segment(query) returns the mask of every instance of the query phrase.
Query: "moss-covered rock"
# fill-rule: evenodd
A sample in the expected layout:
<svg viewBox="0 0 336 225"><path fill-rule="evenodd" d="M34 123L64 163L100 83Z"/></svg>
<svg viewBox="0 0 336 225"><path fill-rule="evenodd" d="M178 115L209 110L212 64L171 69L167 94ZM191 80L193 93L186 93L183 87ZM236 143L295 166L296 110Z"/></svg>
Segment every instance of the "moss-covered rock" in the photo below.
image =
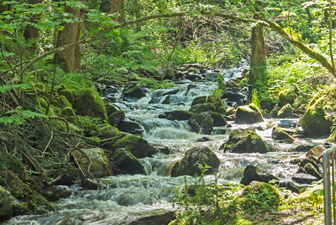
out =
<svg viewBox="0 0 336 225"><path fill-rule="evenodd" d="M278 127L274 127L272 130L272 138L275 140L285 140L291 143L294 142L294 138L289 134L280 128Z"/></svg>
<svg viewBox="0 0 336 225"><path fill-rule="evenodd" d="M222 114L223 115L227 115L228 112L226 108L225 110L225 107L222 106L220 107L215 111L218 113Z"/></svg>
<svg viewBox="0 0 336 225"><path fill-rule="evenodd" d="M134 174L145 174L145 170L144 167L138 159L130 152L123 148L117 148L109 157L113 166L117 167L118 169L121 173Z"/></svg>
<svg viewBox="0 0 336 225"><path fill-rule="evenodd" d="M253 104L248 105L250 106L239 106L236 111L235 118L235 122L239 124L251 124L255 123L262 122L264 121L261 113L257 107Z"/></svg>
<svg viewBox="0 0 336 225"><path fill-rule="evenodd" d="M195 114L191 117L190 118L188 122L191 127L192 127L192 131L195 132L205 134L211 134L211 133L213 129L213 124L214 122L212 117L210 113L209 112L205 112L200 114Z"/></svg>
<svg viewBox="0 0 336 225"><path fill-rule="evenodd" d="M10 220L12 215L12 206L7 195L7 191L2 187L0 185L0 222L7 221L5 220Z"/></svg>
<svg viewBox="0 0 336 225"><path fill-rule="evenodd" d="M103 101L97 92L95 88L92 87L84 89L81 93L77 101L75 102L74 107L77 111L77 115L87 116L95 118L99 118L102 120L107 120L107 115L105 106Z"/></svg>
<svg viewBox="0 0 336 225"><path fill-rule="evenodd" d="M98 178L114 175L113 170L108 159L105 155L105 153L103 149L97 148L92 148L90 149L86 149L76 150L72 152L72 154L78 167L80 167L87 177L91 177L92 176Z"/></svg>
<svg viewBox="0 0 336 225"><path fill-rule="evenodd" d="M75 96L73 91L67 89L63 89L60 94L64 96L68 101L69 103L73 105L75 101Z"/></svg>
<svg viewBox="0 0 336 225"><path fill-rule="evenodd" d="M243 177L240 183L244 185L249 185L252 181L267 182L267 183L272 180L278 180L278 178L274 176L259 168L252 165L249 165L245 168Z"/></svg>
<svg viewBox="0 0 336 225"><path fill-rule="evenodd" d="M167 117L167 119L172 120L189 120L192 115L193 115L195 114L189 111L177 110L173 110L175 111L165 112L165 114Z"/></svg>
<svg viewBox="0 0 336 225"><path fill-rule="evenodd" d="M308 163L303 167L303 171L307 174L309 174L319 179L319 180L323 178L322 177L318 170L310 163Z"/></svg>
<svg viewBox="0 0 336 225"><path fill-rule="evenodd" d="M229 116L237 114L236 113L236 109L232 107L230 107L227 109L227 113L226 116Z"/></svg>
<svg viewBox="0 0 336 225"><path fill-rule="evenodd" d="M220 107L224 107L224 105L221 99L219 98L217 98L213 96L199 96L201 97L197 97L193 100L192 105L192 107L199 104L210 103L211 103L215 106L215 110L211 110L214 111L220 108Z"/></svg>
<svg viewBox="0 0 336 225"><path fill-rule="evenodd" d="M125 114L124 111L117 111L113 113L108 116L108 120L110 124L114 126L118 126L123 119L125 118Z"/></svg>
<svg viewBox="0 0 336 225"><path fill-rule="evenodd" d="M78 132L81 134L83 131L84 133L84 135L88 137L95 136L99 135L100 133L99 129L96 123L95 123L88 117L76 116L76 118L74 122L80 129L79 130L75 130L73 131Z"/></svg>
<svg viewBox="0 0 336 225"><path fill-rule="evenodd" d="M123 90L123 93L125 97L130 97L134 98L139 99L146 96L145 92L138 86L136 85L137 86L128 87Z"/></svg>
<svg viewBox="0 0 336 225"><path fill-rule="evenodd" d="M277 116L279 118L290 118L294 117L294 111L291 105L289 104L287 104L284 106L278 111Z"/></svg>
<svg viewBox="0 0 336 225"><path fill-rule="evenodd" d="M119 132L118 128L114 127L110 125L106 125L101 128L100 129L100 135L99 137L103 139L114 137L120 134L120 130Z"/></svg>
<svg viewBox="0 0 336 225"><path fill-rule="evenodd" d="M112 114L115 112L119 111L121 110L117 107L110 104L106 104L105 106L107 114L107 115L111 115Z"/></svg>
<svg viewBox="0 0 336 225"><path fill-rule="evenodd" d="M330 129L332 124L332 121L325 118L326 114L324 110L324 102L321 98L320 100L315 101L306 111L300 121L300 124L305 132L306 133L312 135L325 135L330 133Z"/></svg>
<svg viewBox="0 0 336 225"><path fill-rule="evenodd" d="M223 115L219 113L209 111L208 113L210 113L213 120L213 126L225 126L227 125L227 121Z"/></svg>
<svg viewBox="0 0 336 225"><path fill-rule="evenodd" d="M126 135L126 136L120 139L110 147L113 152L119 148L123 148L127 150L133 154L134 156L138 158L149 157L157 153L157 150L152 146L144 139L140 137L133 135Z"/></svg>
<svg viewBox="0 0 336 225"><path fill-rule="evenodd" d="M74 111L72 107L67 107L63 108L61 112L61 116L64 117L67 121L72 122L72 123L76 121L76 116Z"/></svg>
<svg viewBox="0 0 336 225"><path fill-rule="evenodd" d="M281 200L281 198L279 190L273 186L267 183L263 182L252 181L251 184L245 187L241 195L235 199L235 203L239 205L242 209L247 210L255 209L255 210L259 209L260 210L264 209L265 210L268 208L274 208L280 204Z"/></svg>
<svg viewBox="0 0 336 225"><path fill-rule="evenodd" d="M125 119L119 123L118 128L120 131L127 132L133 134L142 134L145 130L143 126L139 123L129 119L130 118L127 118Z"/></svg>
<svg viewBox="0 0 336 225"><path fill-rule="evenodd" d="M235 153L266 153L272 151L272 149L262 140L260 136L256 134L253 130L234 130L230 132L228 141L225 143L224 148L224 152L228 152L227 151Z"/></svg>
<svg viewBox="0 0 336 225"><path fill-rule="evenodd" d="M201 170L199 169L199 165L203 165L204 166L205 164L211 167L211 169L209 169L204 173L207 174L212 174L213 172L217 172L218 168L220 164L220 160L218 158L210 149L205 146L200 146L202 147L196 147L188 150L181 161L176 163L173 168L172 171L171 176L174 177L184 175L194 176L196 173L201 176Z"/></svg>
<svg viewBox="0 0 336 225"><path fill-rule="evenodd" d="M278 99L279 97L279 103L280 107L282 107L289 103L291 105L293 104L295 99L297 96L294 91L293 89L285 89L279 92L279 94Z"/></svg>
<svg viewBox="0 0 336 225"><path fill-rule="evenodd" d="M194 106L193 105L189 111L193 113L200 113L208 111L210 111L214 112L216 108L215 108L214 104L210 103L201 103L203 104L198 104Z"/></svg>

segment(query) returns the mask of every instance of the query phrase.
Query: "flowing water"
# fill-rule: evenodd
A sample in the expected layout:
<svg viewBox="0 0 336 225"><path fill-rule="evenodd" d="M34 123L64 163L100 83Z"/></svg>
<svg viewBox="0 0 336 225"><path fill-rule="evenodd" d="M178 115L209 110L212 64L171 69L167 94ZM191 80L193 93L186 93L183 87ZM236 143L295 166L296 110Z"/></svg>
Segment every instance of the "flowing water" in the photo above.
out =
<svg viewBox="0 0 336 225"><path fill-rule="evenodd" d="M140 159L146 169L146 175L121 175L102 178L97 180L105 185L107 189L94 191L86 190L81 190L79 185L72 185L73 194L69 197L58 201L54 203L56 210L43 215L25 216L20 216L12 219L9 224L125 224L142 217L161 213L166 211L173 210L171 202L173 191L184 184L184 177L170 177L171 170L175 162L181 160L185 152L189 149L196 146L205 145L215 152L221 162L218 172L218 183L239 182L243 175L244 166L252 164L266 170L285 181L290 180L299 167L289 164L290 159L305 156L301 153L288 152L290 148L296 145L312 142L323 142L323 140L300 139L291 144L273 141L271 137L271 130L268 125L279 123L279 120L267 119L261 123L250 125L237 125L230 121L231 127L227 128L215 128L214 135L203 135L192 132L187 121L175 121L159 118L159 115L172 110L189 110L193 99L199 96L210 95L217 87L217 83L213 80L203 80L193 82L186 80L178 82L177 87L166 90L158 90L154 92L148 92L146 97L138 100L123 98L121 93L122 89L118 89L118 93L108 94L117 99L116 105L126 112L126 117L138 122L143 126L144 131L142 135L147 141L155 146L167 146L172 153L168 155L160 153L151 157ZM248 127L258 128L255 130L266 142L274 147L277 151L265 154L243 154L223 153L220 147L227 141L230 130ZM239 76L246 67L246 64L238 68L227 70L219 70L214 72L222 74L226 81ZM211 183L215 179L213 175L207 175L204 180ZM195 142L202 137L207 137L211 140L204 142ZM206 71L205 76L209 76L215 71ZM298 119L292 119L293 123L298 123Z"/></svg>

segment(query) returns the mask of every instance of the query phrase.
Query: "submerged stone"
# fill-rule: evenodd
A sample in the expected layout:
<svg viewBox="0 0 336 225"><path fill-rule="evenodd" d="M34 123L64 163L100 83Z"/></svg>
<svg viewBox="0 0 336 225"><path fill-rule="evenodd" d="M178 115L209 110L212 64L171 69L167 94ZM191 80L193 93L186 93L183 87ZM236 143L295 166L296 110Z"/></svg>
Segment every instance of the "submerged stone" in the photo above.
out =
<svg viewBox="0 0 336 225"><path fill-rule="evenodd" d="M212 174L213 172L217 172L218 168L220 164L220 161L216 155L209 148L204 146L199 146L201 147L195 147L191 149L188 150L181 161L176 163L173 168L172 171L171 176L174 177L184 175L194 176L197 173L199 177L201 174L201 170L199 169L199 165L203 165L204 166L205 164L211 167L204 173L207 174Z"/></svg>
<svg viewBox="0 0 336 225"><path fill-rule="evenodd" d="M230 133L228 141L225 143L224 148L224 152L228 151L234 153L256 153L254 152L262 153L266 153L272 151L272 150L268 145L268 144L263 141L260 136L256 134L253 130L234 130L230 132Z"/></svg>

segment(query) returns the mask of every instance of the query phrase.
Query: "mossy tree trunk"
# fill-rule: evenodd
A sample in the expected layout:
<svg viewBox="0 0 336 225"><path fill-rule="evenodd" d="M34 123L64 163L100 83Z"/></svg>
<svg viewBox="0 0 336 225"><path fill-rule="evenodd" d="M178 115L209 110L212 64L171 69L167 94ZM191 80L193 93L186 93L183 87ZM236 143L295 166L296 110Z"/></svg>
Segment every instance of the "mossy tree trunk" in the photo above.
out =
<svg viewBox="0 0 336 225"><path fill-rule="evenodd" d="M75 46L71 47L64 50L55 54L55 61L65 72L69 73L74 72L80 72L81 56L80 49L80 45ZM65 27L58 35L57 48L73 43L77 42L81 39L82 23L76 21L72 23L65 23L61 25ZM80 10L69 7L66 7L65 11L72 14L73 16L78 18L82 18L83 16ZM85 2L85 0L80 1Z"/></svg>
<svg viewBox="0 0 336 225"><path fill-rule="evenodd" d="M110 14L116 13L120 11L120 7L121 3L122 0L103 0L100 6L99 10L102 12L104 12Z"/></svg>
<svg viewBox="0 0 336 225"><path fill-rule="evenodd" d="M248 82L250 86L250 97L252 93L252 89L257 87L255 85L257 81L261 81L258 83L265 83L267 80L266 58L266 53L264 37L264 30L263 26L259 23L257 23L252 29L252 51L251 58L250 73L248 78ZM263 4L261 2L257 2L259 6L263 7ZM262 16L262 13L257 14L259 15L255 15L255 17L259 17Z"/></svg>
<svg viewBox="0 0 336 225"><path fill-rule="evenodd" d="M38 36L38 29L31 25L27 25L24 34L24 38L25 36L26 40L33 38L37 38ZM34 23L36 24L39 19L39 15L34 15L30 18L30 22ZM29 0L29 4L38 4L42 3L42 0Z"/></svg>

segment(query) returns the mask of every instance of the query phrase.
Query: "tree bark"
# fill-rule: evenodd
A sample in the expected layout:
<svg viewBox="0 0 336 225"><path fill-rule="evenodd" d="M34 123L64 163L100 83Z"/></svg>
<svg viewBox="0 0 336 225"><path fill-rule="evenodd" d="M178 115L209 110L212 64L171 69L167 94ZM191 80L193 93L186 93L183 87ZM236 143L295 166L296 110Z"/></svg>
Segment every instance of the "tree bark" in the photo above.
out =
<svg viewBox="0 0 336 225"><path fill-rule="evenodd" d="M55 62L67 73L75 72L80 72L81 58L80 45L76 45L55 54ZM62 24L64 28L58 35L57 48L77 42L81 39L82 23L76 21L72 23L66 23ZM83 16L79 9L75 9L68 7L66 7L65 11L72 14L73 16L78 18L82 18ZM80 0L84 2L86 0Z"/></svg>
<svg viewBox="0 0 336 225"><path fill-rule="evenodd" d="M102 12L104 12L110 14L116 13L120 11L120 7L121 3L122 0L103 0L100 6L99 10Z"/></svg>
<svg viewBox="0 0 336 225"><path fill-rule="evenodd" d="M38 29L31 25L27 25L24 34L24 38L25 36L26 40L33 38L37 38L38 36ZM36 24L39 19L39 15L33 15L30 20L30 22ZM29 4L38 4L42 3L42 0L29 0Z"/></svg>

